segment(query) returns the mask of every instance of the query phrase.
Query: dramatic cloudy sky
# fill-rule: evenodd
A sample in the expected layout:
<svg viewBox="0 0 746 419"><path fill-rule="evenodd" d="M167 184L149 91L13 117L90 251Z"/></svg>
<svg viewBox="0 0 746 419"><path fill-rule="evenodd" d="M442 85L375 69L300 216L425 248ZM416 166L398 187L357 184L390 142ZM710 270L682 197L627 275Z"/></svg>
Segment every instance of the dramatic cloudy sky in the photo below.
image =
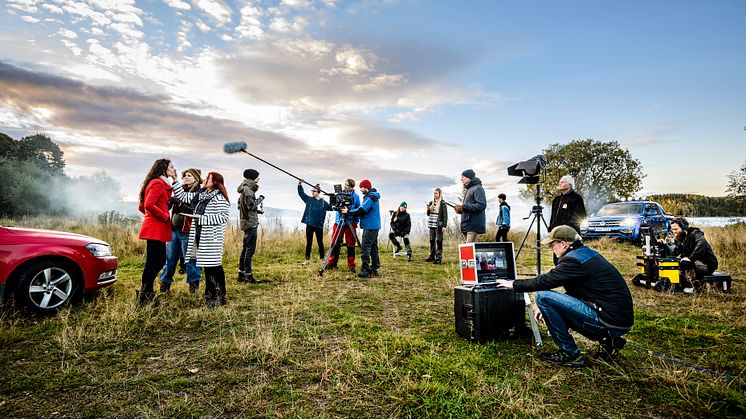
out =
<svg viewBox="0 0 746 419"><path fill-rule="evenodd" d="M259 169L268 206L299 208L293 179L245 155L222 153L223 142L246 140L251 152L291 172L327 187L347 177L369 178L381 192L384 208L394 208L402 199L420 207L435 186L443 186L452 197L457 193L459 173L473 167L486 185L493 212L497 193L518 194L516 179L505 175L506 166L537 154L549 144L577 139L617 140L644 164L644 191L723 194L727 173L740 167L746 158L746 1L558 1L260 0L6 0L0 4L0 131L17 139L40 131L48 134L64 149L69 175L84 175L103 170L120 182L126 198L134 199L143 176L154 159L168 155L180 170L192 166L224 173L232 190L247 166Z"/></svg>

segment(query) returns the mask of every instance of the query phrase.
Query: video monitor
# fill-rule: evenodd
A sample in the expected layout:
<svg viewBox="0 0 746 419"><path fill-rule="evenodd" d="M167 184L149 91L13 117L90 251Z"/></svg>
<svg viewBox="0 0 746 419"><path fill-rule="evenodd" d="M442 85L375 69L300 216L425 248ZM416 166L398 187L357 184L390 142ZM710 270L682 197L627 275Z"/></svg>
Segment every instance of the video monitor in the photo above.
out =
<svg viewBox="0 0 746 419"><path fill-rule="evenodd" d="M460 245L462 283L493 283L498 279L505 279L512 280L516 278L516 272L513 245L513 242L479 242Z"/></svg>

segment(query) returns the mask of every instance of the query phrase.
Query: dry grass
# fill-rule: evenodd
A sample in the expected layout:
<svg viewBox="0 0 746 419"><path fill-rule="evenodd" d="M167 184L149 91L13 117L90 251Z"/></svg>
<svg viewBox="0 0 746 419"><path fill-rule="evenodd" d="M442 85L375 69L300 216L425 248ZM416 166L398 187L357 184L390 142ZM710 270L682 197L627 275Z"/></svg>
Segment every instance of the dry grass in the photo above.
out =
<svg viewBox="0 0 746 419"><path fill-rule="evenodd" d="M230 227L226 240L226 268L229 286L229 305L216 310L206 309L199 298L189 296L185 282L177 281L161 308L136 309L133 290L138 287L144 250L134 226L120 228L81 222L36 219L19 223L79 232L109 241L120 258L119 282L81 305L65 309L55 318L28 318L8 309L1 314L0 416L230 417L259 416L291 417L445 417L677 416L686 417L745 415L744 378L746 327L745 322L743 225L705 230L726 270L735 274L735 291L731 294L662 294L639 288L632 289L636 305L636 327L628 336L633 343L706 368L732 373L735 377L715 377L629 347L617 365L598 363L581 370L558 369L539 362L526 340L470 344L454 334L452 288L458 281L455 246L458 235L454 229L448 233L446 263L439 266L391 258L382 236L382 277L363 282L342 271L330 271L321 279L316 273L318 266L302 266L304 241L300 233L282 229L262 231L255 263L257 276L266 282L248 288L235 283L236 262L242 237L239 230ZM628 279L637 271L634 257L640 250L608 239L590 243L616 264ZM531 272L535 265L532 236L518 261L520 271ZM426 247L421 237L415 237L415 260L426 257ZM579 338L582 350L593 351L593 343ZM551 266L551 255L543 250L543 267ZM524 234L512 231L511 238L519 243Z"/></svg>

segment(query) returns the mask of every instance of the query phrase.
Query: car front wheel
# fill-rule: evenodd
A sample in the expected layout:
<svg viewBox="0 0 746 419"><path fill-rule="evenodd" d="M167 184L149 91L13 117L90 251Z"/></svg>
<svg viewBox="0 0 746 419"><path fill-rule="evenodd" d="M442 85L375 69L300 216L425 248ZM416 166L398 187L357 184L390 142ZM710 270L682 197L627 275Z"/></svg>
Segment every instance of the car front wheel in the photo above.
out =
<svg viewBox="0 0 746 419"><path fill-rule="evenodd" d="M19 302L32 311L41 314L54 314L73 299L77 286L77 279L75 274L68 264L53 260L44 260L35 263L25 269L21 274L16 293Z"/></svg>

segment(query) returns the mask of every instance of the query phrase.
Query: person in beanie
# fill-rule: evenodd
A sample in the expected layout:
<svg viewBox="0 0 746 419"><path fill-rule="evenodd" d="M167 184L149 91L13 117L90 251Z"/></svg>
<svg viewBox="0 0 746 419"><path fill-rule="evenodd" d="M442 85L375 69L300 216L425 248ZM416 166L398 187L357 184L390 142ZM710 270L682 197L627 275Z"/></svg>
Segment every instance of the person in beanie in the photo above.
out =
<svg viewBox="0 0 746 419"><path fill-rule="evenodd" d="M209 172L205 180L204 188L197 192L186 192L176 180L174 184L174 194L181 202L193 204L194 212L188 216L193 218L186 255L186 260L196 260L196 266L204 268L205 278L205 301L209 308L214 308L226 304L226 288L225 275L223 267L224 241L226 227L229 217L229 199L222 175L216 172Z"/></svg>
<svg viewBox="0 0 746 419"><path fill-rule="evenodd" d="M396 237L398 236L403 238L404 245L407 251L408 261L411 261L412 255L412 250L410 244L409 236L411 229L411 223L410 216L407 212L407 202L402 202L397 211L393 213L390 225L391 225L391 231L389 235L389 238L395 247L395 253L399 253L402 248Z"/></svg>
<svg viewBox="0 0 746 419"><path fill-rule="evenodd" d="M336 269L340 253L341 245L335 247L335 241L338 241L341 234L343 244L347 247L347 263L349 272L356 273L356 230L358 223L358 219L353 216L345 216L344 221L342 215L343 213L340 208L337 212L331 235L332 239L332 244L331 253L327 262L327 269ZM356 210L361 204L359 196L354 191L356 184L354 179L349 178L344 181L344 194L348 195L352 200L353 204L346 210L351 211Z"/></svg>
<svg viewBox="0 0 746 419"><path fill-rule="evenodd" d="M171 226L168 205L172 192L172 181L168 178L175 178L176 172L173 163L167 159L158 159L152 165L142 184L139 195L139 210L144 216L138 238L146 240L146 258L141 279L141 287L137 292L137 306L144 306L156 300L153 286L155 279L166 260L166 243L171 240Z"/></svg>
<svg viewBox="0 0 746 419"><path fill-rule="evenodd" d="M193 214L194 208L191 202L183 203L177 197L172 197L170 201L172 208L171 222L172 226L172 235L171 240L166 246L166 264L160 277L161 284L160 289L161 293L168 292L173 281L173 277L176 271L179 260L187 254L188 239L192 223L192 219L182 214ZM181 186L185 192L196 193L200 191L201 173L200 169L189 168L182 172L182 181ZM186 260L185 266L190 293L195 294L199 288L201 276L201 270L196 265L196 260Z"/></svg>
<svg viewBox="0 0 746 419"><path fill-rule="evenodd" d="M498 194L499 208L498 216L496 222L498 229L495 238L495 242L508 241L507 236L508 232L510 229L510 207L506 201L506 195L503 193Z"/></svg>
<svg viewBox="0 0 746 419"><path fill-rule="evenodd" d="M323 241L323 230L326 217L326 212L333 209L331 205L320 196L320 191L318 187L311 188L311 196L309 196L303 191L302 180L298 182L298 194L305 204L305 208L302 217L301 222L306 225L306 241L305 260L304 265L310 263L310 259L313 237L315 234L319 250L320 260L323 261L325 251Z"/></svg>
<svg viewBox="0 0 746 419"><path fill-rule="evenodd" d="M486 231L486 217L485 212L487 205L485 193L480 180L472 169L466 169L461 176L461 181L465 189L462 203L455 207L456 212L461 215L461 231L467 243L475 242L478 234L484 234Z"/></svg>
<svg viewBox="0 0 746 419"><path fill-rule="evenodd" d="M372 186L371 182L367 179L360 182L360 189L364 196L360 207L354 210L343 208L342 212L352 216L360 216L360 225L363 230L362 249L362 264L361 271L357 276L361 278L375 277L380 266L378 247L378 233L381 227L380 211L379 204L380 194Z"/></svg>
<svg viewBox="0 0 746 419"><path fill-rule="evenodd" d="M549 246L558 260L556 266L548 272L528 280L497 280L497 285L512 288L517 292L529 292L536 291L535 300L539 310L536 314L537 321L545 320L551 337L559 348L558 352L541 354L540 359L562 366L582 367L586 362L568 329L572 329L589 339L601 343L596 355L607 362L627 343L623 335L631 329L634 322L633 301L626 282L620 272L598 252L583 245L580 235L570 226L561 225L554 228L541 244ZM564 295L551 289L564 286Z"/></svg>
<svg viewBox="0 0 746 419"><path fill-rule="evenodd" d="M446 230L448 218L447 207L440 188L435 188L432 201L428 203L427 211L428 221L429 236L430 252L429 257L424 261L439 264L442 262L443 243L443 234Z"/></svg>
<svg viewBox="0 0 746 419"><path fill-rule="evenodd" d="M246 169L243 174L244 179L237 189L239 196L238 205L240 220L240 228L244 231L243 248L239 259L238 282L258 283L253 274L252 261L256 248L257 237L259 221L258 220L258 212L261 204L264 199L263 195L256 196L259 186L259 172L254 169Z"/></svg>

